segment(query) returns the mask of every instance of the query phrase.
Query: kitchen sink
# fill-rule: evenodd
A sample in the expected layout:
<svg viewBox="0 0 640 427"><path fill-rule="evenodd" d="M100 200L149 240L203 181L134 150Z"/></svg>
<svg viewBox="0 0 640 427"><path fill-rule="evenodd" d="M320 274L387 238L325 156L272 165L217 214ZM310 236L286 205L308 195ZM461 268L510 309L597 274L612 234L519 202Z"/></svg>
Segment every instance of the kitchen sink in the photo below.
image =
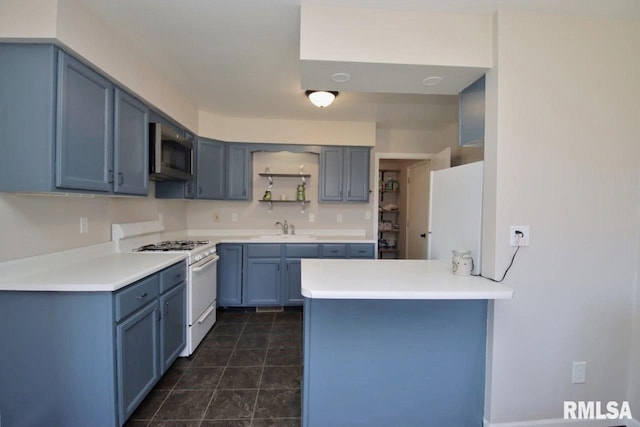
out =
<svg viewBox="0 0 640 427"><path fill-rule="evenodd" d="M251 238L251 240L272 241L310 241L315 240L315 236L301 235L262 235L260 236L256 236Z"/></svg>

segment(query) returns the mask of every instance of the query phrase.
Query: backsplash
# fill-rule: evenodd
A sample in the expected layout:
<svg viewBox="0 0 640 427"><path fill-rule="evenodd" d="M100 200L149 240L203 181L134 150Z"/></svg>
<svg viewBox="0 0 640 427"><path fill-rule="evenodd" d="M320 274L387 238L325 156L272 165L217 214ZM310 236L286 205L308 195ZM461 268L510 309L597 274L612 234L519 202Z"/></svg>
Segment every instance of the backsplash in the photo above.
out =
<svg viewBox="0 0 640 427"><path fill-rule="evenodd" d="M0 262L31 256L107 242L111 240L111 223L117 223L156 220L161 213L167 231L186 229L186 207L184 201L158 200L152 197L143 198L98 196L90 197L39 195L19 195L0 192L0 234L2 242L0 246ZM88 233L80 234L80 217L88 217Z"/></svg>
<svg viewBox="0 0 640 427"><path fill-rule="evenodd" d="M297 230L312 229L350 229L357 228L371 230L373 225L371 218L366 219L367 211L373 216L371 201L367 203L318 203L319 167L319 155L310 153L271 152L255 152L253 156L253 198L252 202L216 201L187 201L187 223L189 229L208 229L213 228L236 229L265 229L274 228L275 221L287 221L295 226ZM264 173L269 164L271 173L299 173L299 166L304 164L303 173L311 175L306 184L306 198L311 201L303 212L300 204L273 204L273 211L269 213L268 204L260 201L263 197L268 185L268 179L257 174ZM289 200L295 200L297 186L302 180L295 178L274 178L272 196L274 200L279 200L283 194ZM339 214L342 218L341 224L337 220ZM234 214L238 216L234 222ZM312 216L314 221L310 222Z"/></svg>

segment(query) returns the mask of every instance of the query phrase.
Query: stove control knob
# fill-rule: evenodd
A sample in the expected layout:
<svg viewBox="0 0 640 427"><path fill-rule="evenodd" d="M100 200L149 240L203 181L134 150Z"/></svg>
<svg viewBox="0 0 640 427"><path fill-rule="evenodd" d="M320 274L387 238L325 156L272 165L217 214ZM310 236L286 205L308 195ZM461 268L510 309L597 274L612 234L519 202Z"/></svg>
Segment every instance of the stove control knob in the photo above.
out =
<svg viewBox="0 0 640 427"><path fill-rule="evenodd" d="M202 255L197 255L194 257L196 262L201 260L203 258Z"/></svg>
<svg viewBox="0 0 640 427"><path fill-rule="evenodd" d="M210 255L210 253L207 249L207 251L205 251L204 256L206 257Z"/></svg>

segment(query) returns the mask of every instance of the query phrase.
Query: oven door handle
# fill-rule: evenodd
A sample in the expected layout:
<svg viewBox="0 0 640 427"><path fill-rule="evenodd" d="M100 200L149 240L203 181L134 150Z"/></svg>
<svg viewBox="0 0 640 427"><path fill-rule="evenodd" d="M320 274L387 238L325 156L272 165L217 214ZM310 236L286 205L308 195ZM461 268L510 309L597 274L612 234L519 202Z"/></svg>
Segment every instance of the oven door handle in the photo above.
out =
<svg viewBox="0 0 640 427"><path fill-rule="evenodd" d="M209 267L210 264L214 264L219 260L219 256L218 255L214 255L206 259L200 264L195 264L192 268L192 272L196 273L201 271Z"/></svg>
<svg viewBox="0 0 640 427"><path fill-rule="evenodd" d="M215 309L215 305L213 305L209 307L209 309L204 312L197 321L199 323L203 323L206 319Z"/></svg>

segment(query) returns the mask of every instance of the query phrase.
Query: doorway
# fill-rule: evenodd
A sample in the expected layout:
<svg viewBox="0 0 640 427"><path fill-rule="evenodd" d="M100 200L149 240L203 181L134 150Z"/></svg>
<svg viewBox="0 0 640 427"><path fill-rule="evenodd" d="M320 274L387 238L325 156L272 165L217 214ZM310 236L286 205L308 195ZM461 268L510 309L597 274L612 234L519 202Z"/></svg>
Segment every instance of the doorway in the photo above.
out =
<svg viewBox="0 0 640 427"><path fill-rule="evenodd" d="M410 154L376 153L375 172L378 179L378 184L375 189L375 204L374 208L377 213L377 219L374 223L374 234L378 236L377 259L407 259L407 221L409 193L408 181L408 167L416 163L425 163L430 158L431 154ZM421 196L410 196L420 198L426 202L428 198L428 186Z"/></svg>
<svg viewBox="0 0 640 427"><path fill-rule="evenodd" d="M374 209L377 213L377 221L374 221L374 235L378 236L377 259L427 259L429 205L429 181L430 171L450 167L451 149L447 148L436 154L376 153L375 174L378 178L378 184L375 188L375 204Z"/></svg>

